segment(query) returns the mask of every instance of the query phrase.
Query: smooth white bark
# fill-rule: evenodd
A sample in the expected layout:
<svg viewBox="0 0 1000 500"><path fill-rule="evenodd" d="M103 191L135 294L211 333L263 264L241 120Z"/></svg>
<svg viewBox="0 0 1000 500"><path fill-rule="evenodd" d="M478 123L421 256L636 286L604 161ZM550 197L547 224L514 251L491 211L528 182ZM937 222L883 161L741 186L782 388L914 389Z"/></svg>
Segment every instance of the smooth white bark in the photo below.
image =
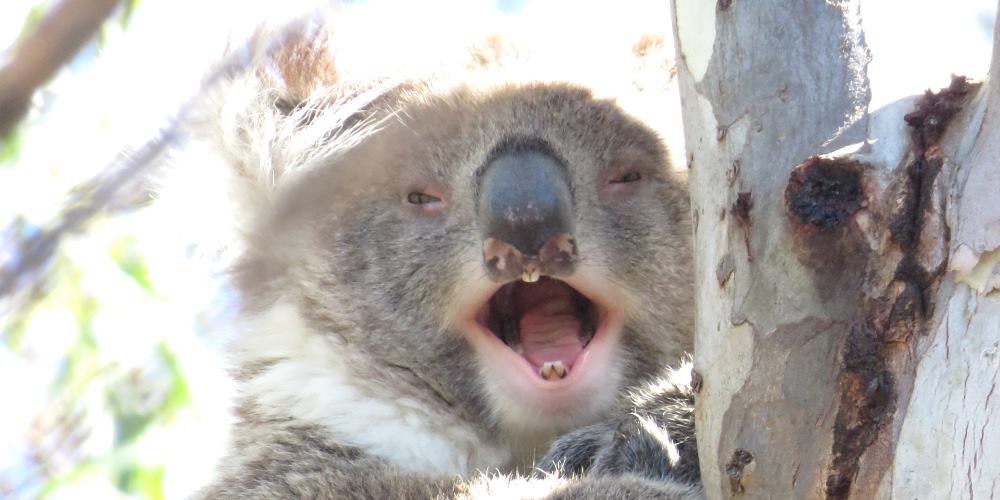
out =
<svg viewBox="0 0 1000 500"><path fill-rule="evenodd" d="M872 105L861 6L856 2L719 1L675 0L675 36L695 223L697 310L695 367L702 379L696 417L704 483L709 498L727 498L741 491L750 498L991 498L1000 494L1000 450L1000 392L1000 222L1000 85L990 82L954 100L962 107L929 149L914 144L905 117L922 98L902 96L876 110ZM842 195L840 172L860 192L852 198L795 209L786 194L791 172L809 158L820 156L817 182ZM995 45L992 69L1000 71L1000 56Z"/></svg>

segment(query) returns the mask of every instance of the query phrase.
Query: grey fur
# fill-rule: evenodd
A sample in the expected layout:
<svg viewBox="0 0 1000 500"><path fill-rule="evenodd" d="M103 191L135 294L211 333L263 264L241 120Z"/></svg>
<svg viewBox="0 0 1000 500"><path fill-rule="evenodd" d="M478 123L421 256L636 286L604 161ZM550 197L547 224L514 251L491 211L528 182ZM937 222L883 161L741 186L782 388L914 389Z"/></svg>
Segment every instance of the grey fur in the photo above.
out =
<svg viewBox="0 0 1000 500"><path fill-rule="evenodd" d="M560 498L700 498L689 389L680 384L657 385L691 348L692 309L689 211L684 183L675 177L660 135L609 100L596 98L583 87L566 83L505 81L473 84L456 77L345 81L349 68L334 67L326 37L290 41L282 51L259 61L259 71L231 82L208 109L205 137L213 137L233 177L241 250L233 268L233 280L242 300L240 330L233 342L234 375L241 385L230 454L220 465L216 479L198 495L203 498L403 498L517 496ZM532 427L513 422L493 398L479 355L453 324L465 291L488 279L482 271L480 233L475 208L477 173L496 144L520 136L544 142L567 163L580 259L577 269L599 276L611 296L621 300L626 318L618 350L605 385L618 402L596 402ZM328 401L366 401L357 394L369 394L384 426L401 407L400 426L412 415L429 436L459 436L470 450L466 476L425 470L438 466L417 454L410 463L370 442L379 434L339 435L326 424L333 409L349 429L365 425L351 420L352 410ZM418 213L404 202L408 191L431 189L447 202L443 214ZM624 195L600 191L615 168L634 168L643 178ZM476 52L473 60L494 72L498 64ZM681 457L671 457L662 436L672 440ZM287 323L274 324L278 311L289 311Z"/></svg>
<svg viewBox="0 0 1000 500"><path fill-rule="evenodd" d="M613 419L573 431L557 439L539 465L540 470L549 473L557 472L584 475L616 476L627 473L655 480L677 480L692 484L700 483L693 414L694 395L690 387L690 363L681 370L688 373L684 381L665 381L634 398L631 412Z"/></svg>

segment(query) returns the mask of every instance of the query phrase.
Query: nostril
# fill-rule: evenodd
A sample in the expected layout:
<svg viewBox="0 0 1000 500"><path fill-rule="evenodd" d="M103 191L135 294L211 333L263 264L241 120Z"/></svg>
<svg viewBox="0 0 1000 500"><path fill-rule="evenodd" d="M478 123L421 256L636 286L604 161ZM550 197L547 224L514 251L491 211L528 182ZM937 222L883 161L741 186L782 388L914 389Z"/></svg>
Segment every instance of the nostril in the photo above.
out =
<svg viewBox="0 0 1000 500"><path fill-rule="evenodd" d="M483 260L489 274L493 278L499 281L505 281L519 278L524 281L530 283L537 281L542 275L557 276L563 276L571 273L577 257L577 247L573 237L565 233L561 233L554 236L542 245L537 255L527 255L521 252L514 246L501 240L493 238L487 238L483 244Z"/></svg>
<svg viewBox="0 0 1000 500"><path fill-rule="evenodd" d="M569 273L577 257L577 248L575 239L571 235L564 233L556 235L547 241L542 247L539 253L540 259L547 274L559 275Z"/></svg>
<svg viewBox="0 0 1000 500"><path fill-rule="evenodd" d="M493 238L487 238L483 244L483 256L484 262L492 272L506 274L512 272L519 275L523 254L511 245L501 240Z"/></svg>

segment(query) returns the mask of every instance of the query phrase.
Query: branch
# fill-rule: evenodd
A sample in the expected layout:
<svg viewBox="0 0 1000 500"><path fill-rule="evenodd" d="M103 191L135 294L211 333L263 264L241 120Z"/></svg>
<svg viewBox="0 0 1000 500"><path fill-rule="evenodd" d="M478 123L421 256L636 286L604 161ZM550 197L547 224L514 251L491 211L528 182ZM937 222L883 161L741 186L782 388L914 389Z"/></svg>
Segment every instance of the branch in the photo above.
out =
<svg viewBox="0 0 1000 500"><path fill-rule="evenodd" d="M35 31L23 41L13 60L6 66L0 69L0 137L4 137L28 110L31 99L36 90L47 81L91 39L118 4L118 0L64 0L49 12Z"/></svg>

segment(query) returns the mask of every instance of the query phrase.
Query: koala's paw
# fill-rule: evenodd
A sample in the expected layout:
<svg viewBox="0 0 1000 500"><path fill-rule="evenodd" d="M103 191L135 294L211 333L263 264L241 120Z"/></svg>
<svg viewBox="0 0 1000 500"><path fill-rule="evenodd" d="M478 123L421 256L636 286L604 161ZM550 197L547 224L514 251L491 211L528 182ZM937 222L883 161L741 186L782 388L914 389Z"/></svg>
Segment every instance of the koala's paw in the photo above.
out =
<svg viewBox="0 0 1000 500"><path fill-rule="evenodd" d="M558 472L565 475L583 475L591 471L598 455L611 446L614 428L609 422L581 428L562 436L553 443L550 449L538 465L539 470L545 473L553 473Z"/></svg>
<svg viewBox="0 0 1000 500"><path fill-rule="evenodd" d="M704 500L702 486L691 484L686 484L673 481L654 481L632 475L624 475L613 477L604 476L581 478L555 490L544 499L549 500L603 500L611 498L624 498L642 500Z"/></svg>
<svg viewBox="0 0 1000 500"><path fill-rule="evenodd" d="M656 385L656 389L633 395L631 412L609 421L575 430L558 439L539 465L541 471L578 475L615 476L627 474L654 480L669 480L695 484L700 482L693 418L693 394L688 383L676 383L676 371L674 380Z"/></svg>

